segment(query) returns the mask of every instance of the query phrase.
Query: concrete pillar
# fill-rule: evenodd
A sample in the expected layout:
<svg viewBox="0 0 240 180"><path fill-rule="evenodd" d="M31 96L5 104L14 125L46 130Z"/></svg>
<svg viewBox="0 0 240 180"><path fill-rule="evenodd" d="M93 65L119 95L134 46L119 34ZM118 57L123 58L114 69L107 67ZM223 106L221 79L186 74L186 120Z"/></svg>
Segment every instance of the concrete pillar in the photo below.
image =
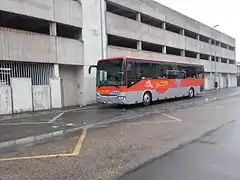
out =
<svg viewBox="0 0 240 180"><path fill-rule="evenodd" d="M136 18L137 21L140 22L141 22L141 14L139 13L137 13Z"/></svg>
<svg viewBox="0 0 240 180"><path fill-rule="evenodd" d="M201 35L197 34L196 39L199 40L200 40L200 36Z"/></svg>
<svg viewBox="0 0 240 180"><path fill-rule="evenodd" d="M143 42L139 41L137 43L137 50L141 51L142 49L142 43Z"/></svg>
<svg viewBox="0 0 240 180"><path fill-rule="evenodd" d="M79 66L77 74L77 83L76 87L79 86L78 90L78 94L79 104L84 105L90 104L96 102L96 72L93 68L92 74L88 74L88 67L91 65L96 65L98 59L101 59L107 57L107 37L105 23L106 25L106 18L105 14L106 10L106 0L85 0L81 1L82 5L82 25L83 23L82 32L82 38L84 42L84 66Z"/></svg>
<svg viewBox="0 0 240 180"><path fill-rule="evenodd" d="M49 31L51 36L57 36L57 24L54 22L50 22L49 25Z"/></svg>
<svg viewBox="0 0 240 180"><path fill-rule="evenodd" d="M185 29L181 29L180 33L183 37L185 34Z"/></svg>
<svg viewBox="0 0 240 180"><path fill-rule="evenodd" d="M166 22L163 22L162 25L162 29L166 30Z"/></svg>
<svg viewBox="0 0 240 180"><path fill-rule="evenodd" d="M162 46L162 53L165 54L167 53L167 47L166 46Z"/></svg>
<svg viewBox="0 0 240 180"><path fill-rule="evenodd" d="M209 38L208 42L210 43L208 44L212 44L212 39Z"/></svg>
<svg viewBox="0 0 240 180"><path fill-rule="evenodd" d="M184 56L185 58L185 50L181 50L180 54L181 52L181 56Z"/></svg>
<svg viewBox="0 0 240 180"><path fill-rule="evenodd" d="M218 57L217 60L217 62L221 62L221 57Z"/></svg>
<svg viewBox="0 0 240 180"><path fill-rule="evenodd" d="M200 53L197 53L196 58L199 59L200 59Z"/></svg>
<svg viewBox="0 0 240 180"><path fill-rule="evenodd" d="M212 57L213 56L208 56L208 60L211 61Z"/></svg>
<svg viewBox="0 0 240 180"><path fill-rule="evenodd" d="M230 60L228 59L227 58L227 63L230 64Z"/></svg>
<svg viewBox="0 0 240 180"><path fill-rule="evenodd" d="M59 74L59 65L58 64L54 64L53 69L53 77L55 78L59 78L60 77Z"/></svg>
<svg viewBox="0 0 240 180"><path fill-rule="evenodd" d="M227 45L227 49L230 49L230 45Z"/></svg>

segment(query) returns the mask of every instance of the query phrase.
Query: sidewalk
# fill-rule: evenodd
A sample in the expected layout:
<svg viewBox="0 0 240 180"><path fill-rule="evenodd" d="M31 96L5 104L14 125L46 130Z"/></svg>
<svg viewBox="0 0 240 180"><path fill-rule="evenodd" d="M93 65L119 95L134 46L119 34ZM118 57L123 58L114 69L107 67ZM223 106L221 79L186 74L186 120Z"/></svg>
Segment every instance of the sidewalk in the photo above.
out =
<svg viewBox="0 0 240 180"><path fill-rule="evenodd" d="M131 110L127 110L126 112L121 112L117 109L111 109L116 112L110 112L111 108L105 112L101 111L104 110L100 108L96 105L80 108L71 108L61 109L50 111L29 113L19 114L18 115L2 116L0 118L0 149L3 148L12 147L17 145L21 145L25 144L34 143L38 141L48 140L54 138L64 136L68 133L73 131L79 128L86 118L92 121L87 123L98 123L98 118L100 115L103 120L105 116L106 120L119 117L127 114L125 113L131 114ZM206 98L213 99L219 99L226 98L231 96L240 95L240 88L233 88L231 89L225 89L217 91L206 91L201 95L202 97L193 101L189 100L190 102L194 103L197 101L201 101ZM73 118L77 123L75 127L70 123L69 119ZM61 119L61 112L68 112L65 118ZM177 104L181 104L180 101L175 101L178 103L170 102L175 106ZM58 125L53 122L59 118ZM96 110L100 112L94 114L93 111ZM74 112L74 110L83 110L81 111ZM89 111L83 111L87 109Z"/></svg>

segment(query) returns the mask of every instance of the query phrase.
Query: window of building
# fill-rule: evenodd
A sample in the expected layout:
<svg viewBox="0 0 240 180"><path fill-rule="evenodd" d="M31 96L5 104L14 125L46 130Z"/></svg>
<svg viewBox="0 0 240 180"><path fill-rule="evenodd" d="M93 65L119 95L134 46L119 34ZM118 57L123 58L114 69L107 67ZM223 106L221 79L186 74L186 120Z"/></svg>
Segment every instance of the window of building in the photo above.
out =
<svg viewBox="0 0 240 180"><path fill-rule="evenodd" d="M137 40L130 39L123 37L121 37L113 35L108 35L108 45L116 46L121 47L136 49L137 49Z"/></svg>
<svg viewBox="0 0 240 180"><path fill-rule="evenodd" d="M235 47L231 46L229 46L229 48L231 51L235 51Z"/></svg>

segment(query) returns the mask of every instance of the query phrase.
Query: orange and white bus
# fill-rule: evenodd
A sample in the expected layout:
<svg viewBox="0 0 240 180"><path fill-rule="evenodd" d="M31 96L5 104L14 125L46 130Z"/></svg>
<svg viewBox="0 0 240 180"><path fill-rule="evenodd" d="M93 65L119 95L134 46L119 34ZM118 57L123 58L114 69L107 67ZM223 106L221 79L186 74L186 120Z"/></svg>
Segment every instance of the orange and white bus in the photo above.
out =
<svg viewBox="0 0 240 180"><path fill-rule="evenodd" d="M99 60L96 66L90 66L89 71L90 74L93 67L97 68L97 85L96 89L97 95L97 102L105 104L133 104L142 103L145 105L149 105L153 101L187 96L191 98L198 94L204 90L204 67L201 65L178 62L161 60L156 60L144 58L124 57L115 57L113 58Z"/></svg>

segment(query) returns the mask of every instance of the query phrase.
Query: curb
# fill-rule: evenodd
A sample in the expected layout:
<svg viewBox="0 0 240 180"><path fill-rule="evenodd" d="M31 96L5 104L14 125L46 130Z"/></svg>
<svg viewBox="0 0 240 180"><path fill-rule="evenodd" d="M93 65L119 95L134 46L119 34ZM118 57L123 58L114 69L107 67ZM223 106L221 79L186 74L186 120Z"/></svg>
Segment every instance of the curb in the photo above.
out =
<svg viewBox="0 0 240 180"><path fill-rule="evenodd" d="M48 133L42 134L35 136L31 136L23 138L21 138L13 140L0 142L0 149L10 148L19 146L24 145L32 144L36 144L40 142L43 142L50 141L50 140L58 138L63 137L71 133L77 132L78 131L84 128L80 127L78 128L76 128L64 130L55 131Z"/></svg>

